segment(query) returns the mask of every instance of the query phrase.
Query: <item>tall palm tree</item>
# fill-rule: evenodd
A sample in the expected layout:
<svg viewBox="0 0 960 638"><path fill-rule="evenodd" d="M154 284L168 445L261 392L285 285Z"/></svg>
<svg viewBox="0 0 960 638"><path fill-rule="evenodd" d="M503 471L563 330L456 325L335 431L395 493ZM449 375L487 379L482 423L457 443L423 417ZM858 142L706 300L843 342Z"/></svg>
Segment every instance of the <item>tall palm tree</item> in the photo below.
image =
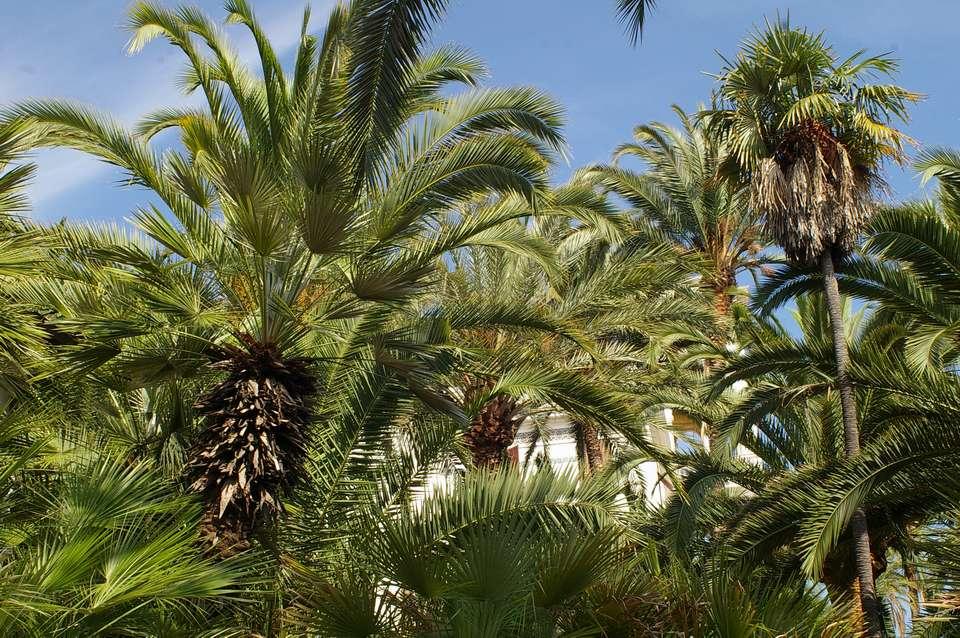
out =
<svg viewBox="0 0 960 638"><path fill-rule="evenodd" d="M639 126L634 131L635 142L621 145L614 154L615 165L591 167L583 175L626 201L633 208L629 212L636 216L633 229L638 239L671 245L692 262L700 277L701 284L712 296L718 323L717 337L723 341L717 345L725 346L738 275L748 272L756 274L759 268L769 260L761 254L760 217L749 204L747 190L736 183L715 179L719 168L728 158L730 150L725 141L677 107L673 107L681 122L681 129L657 122ZM623 158L642 161L644 170L637 172L618 164Z"/></svg>
<svg viewBox="0 0 960 638"><path fill-rule="evenodd" d="M727 137L733 152L730 169L750 183L752 204L764 215L767 230L794 262L820 264L833 332L837 382L843 410L846 454L852 458L860 452L860 442L856 406L847 370L849 358L843 334L836 268L851 249L872 211L875 190L882 184L881 171L884 160L902 161L906 136L891 124L906 120L908 105L920 97L898 86L870 83L871 75L893 75L898 65L888 56L865 57L861 51L841 61L821 36L791 27L787 21L780 21L749 37L735 60L728 62L718 77L718 108L707 116ZM850 521L856 538L854 552L859 574L861 601L870 636L882 633L880 608L875 591L869 553L869 534L863 510L856 510Z"/></svg>
<svg viewBox="0 0 960 638"><path fill-rule="evenodd" d="M307 10L293 72L286 73L246 0L229 1L227 21L244 25L258 46L259 72L247 70L214 22L191 7L169 10L152 3L138 3L130 10L131 52L162 36L188 58L185 89L203 94L204 108L163 110L147 117L131 132L93 110L61 102L27 102L7 112L7 121L32 123L44 132L41 143L86 151L126 171L129 184L150 188L159 202L139 209L134 220L152 242L107 246L99 256L132 275L133 302L103 299L107 316L78 316L75 323L90 334L87 363L96 368L108 360L128 388L215 370L222 376L196 404L206 426L191 450L185 477L206 500L206 535L223 546L244 545L253 532L283 511L281 499L303 475L317 390L341 399L361 390L342 380L335 366L321 374L317 362L340 360L374 362L406 385L426 397L419 359L389 337L395 310L421 293L442 254L474 242L534 254L537 248L521 233L500 231L503 223L523 214L509 209L460 219L451 212L455 202L491 192L513 193L532 201L545 186L549 157L561 147L560 110L552 100L531 89L473 90L447 97L441 90L452 81L474 86L483 69L473 56L455 47L423 52L430 26L446 8L443 0L356 1L333 8L321 39L309 34ZM178 129L183 150L155 151L151 138L165 129ZM399 347L399 354L369 358L360 353L373 346Z"/></svg>

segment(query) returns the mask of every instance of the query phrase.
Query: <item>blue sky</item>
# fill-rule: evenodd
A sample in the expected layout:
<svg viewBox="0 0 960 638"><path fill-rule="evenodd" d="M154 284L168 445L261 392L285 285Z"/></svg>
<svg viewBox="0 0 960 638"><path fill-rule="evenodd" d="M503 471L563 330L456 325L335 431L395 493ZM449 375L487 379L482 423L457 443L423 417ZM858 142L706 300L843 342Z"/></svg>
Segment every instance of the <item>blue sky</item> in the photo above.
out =
<svg viewBox="0 0 960 638"><path fill-rule="evenodd" d="M960 86L945 53L954 49L960 17L960 2L945 0L662 0L650 19L642 45L632 49L613 15L614 0L454 0L447 18L435 32L436 43L457 42L474 50L489 63L492 85L534 85L551 93L567 107L571 165L558 168L555 179L562 180L575 166L607 160L613 147L628 139L634 124L652 120L671 120L670 105L674 102L690 110L708 98L712 80L705 74L721 67L717 52L733 54L742 38L766 17L789 11L792 22L825 31L841 55L863 47L872 53L891 52L903 62L900 83L929 97L916 108L908 132L924 144L960 147ZM0 5L0 104L33 97L60 97L78 100L108 111L127 124L149 111L187 101L174 86L182 62L175 50L158 41L136 57L124 54L126 2L119 0L35 0L28 2L4 0ZM31 191L36 218L49 221L65 217L91 220L122 219L147 198L145 193L117 188L117 172L68 150L39 153L40 173ZM303 1L254 0L254 5L279 51L291 51L296 43ZM921 195L918 179L909 171L892 171L889 179L898 198ZM253 61L253 47L243 31L230 27L242 56ZM220 0L201 0L197 3L218 19L223 16ZM312 2L317 26L333 2L329 0Z"/></svg>

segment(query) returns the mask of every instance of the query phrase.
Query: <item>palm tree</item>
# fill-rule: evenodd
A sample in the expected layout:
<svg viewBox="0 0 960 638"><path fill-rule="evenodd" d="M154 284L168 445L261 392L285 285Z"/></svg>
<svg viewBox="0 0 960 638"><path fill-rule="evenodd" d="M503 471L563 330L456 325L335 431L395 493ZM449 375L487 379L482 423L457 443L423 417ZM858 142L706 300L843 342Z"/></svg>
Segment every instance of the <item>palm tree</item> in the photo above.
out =
<svg viewBox="0 0 960 638"><path fill-rule="evenodd" d="M585 479L540 472L524 480L517 472L471 473L454 489L428 497L420 507L407 509L387 518L358 519L352 541L334 563L305 583L306 594L316 605L305 619L306 628L323 635L383 635L534 636L555 634L565 619L565 608L612 567L622 544L616 519L616 484L602 476Z"/></svg>
<svg viewBox="0 0 960 638"><path fill-rule="evenodd" d="M958 582L960 584L960 537L958 533L956 514L943 525L928 529L918 540L915 546L917 561L924 577L921 583L930 595L928 600L921 599L921 604L925 603L930 612L924 617L913 617L914 626L913 635L928 637L946 634L955 634L960 627L960 598L956 595ZM953 493L954 503L957 497L957 482L949 482L942 488Z"/></svg>
<svg viewBox="0 0 960 638"><path fill-rule="evenodd" d="M474 242L522 252L536 249L522 234L500 232L502 224L523 213L508 209L460 219L452 214L453 203L489 192L513 193L532 201L543 188L550 155L562 145L559 108L545 95L529 89L476 90L445 97L440 90L451 81L475 85L483 69L472 55L453 47L422 53L430 25L445 9L442 0L371 2L360 0L334 8L321 39L309 35L306 11L294 72L286 73L246 1L228 2L228 21L245 25L258 47L260 72L246 70L213 21L191 8L168 10L152 3L138 3L130 10L131 52L162 36L187 57L186 89L200 91L207 102L204 109L164 110L147 117L132 132L90 109L60 102L28 102L8 111L7 121L31 123L43 132L41 144L76 148L118 166L129 175L128 183L151 189L159 202L139 209L135 224L152 241L114 242L100 234L98 258L125 272L127 298L100 298L101 307L80 312L70 320L87 333L85 371L101 367L126 387L145 386L213 370L222 375L196 404L206 426L191 449L185 477L206 502L206 534L222 547L244 546L252 533L283 511L281 499L303 476L317 391L342 399L356 391L334 366L320 373L319 361L376 362L363 374L392 375L417 396L428 396L422 361L388 335L397 327L395 311L421 293L442 254ZM158 132L171 128L179 130L184 151L157 152L149 143ZM396 346L393 356L364 349ZM437 409L453 409L437 399Z"/></svg>
<svg viewBox="0 0 960 638"><path fill-rule="evenodd" d="M604 454L600 435L625 438L648 449L628 404L625 383L639 384L640 369L657 368L656 360L680 349L675 344L708 326L709 314L682 259L667 246L640 241L624 232L627 221L604 196L593 191L591 184L577 182L554 188L531 213L530 232L548 245L558 246L556 262L547 267L529 258L479 246L454 257L454 267L444 278L438 304L453 308L466 301L493 300L504 316L529 317L526 332L517 332L520 321L455 335L454 342L479 355L481 375L470 375L460 392L479 409L465 438L477 466L498 467L524 419L545 410L565 412L572 422L590 469L601 466ZM600 416L616 405L623 418ZM497 201L490 206L512 205L509 201Z"/></svg>
<svg viewBox="0 0 960 638"><path fill-rule="evenodd" d="M552 312L577 326L596 341L596 351L590 354L568 348L559 350L565 366L588 378L595 379L621 391L638 416L646 407L640 399L651 387L673 383L693 345L706 342L714 317L697 284L696 263L677 251L663 237L643 234L640 223L625 224L614 238L595 233L567 232L557 237L562 276L552 281L549 293ZM624 432L598 430L593 423L574 420L574 433L587 467L593 472L610 458L616 440L623 441ZM576 179L573 186L591 188L592 182ZM649 438L647 418L639 417L645 435ZM637 446L636 437L627 436L627 443Z"/></svg>
<svg viewBox="0 0 960 638"><path fill-rule="evenodd" d="M733 152L730 169L750 183L752 205L764 214L767 232L781 245L790 261L820 264L833 332L837 383L843 407L846 455L854 458L860 451L860 439L853 391L848 376L849 357L843 335L840 299L836 275L837 266L852 248L871 213L874 193L882 182L880 173L884 159L902 160L905 135L890 124L895 120L906 121L908 105L920 97L896 85L871 84L871 74L893 75L897 63L887 56L865 57L861 51L841 61L822 37L780 21L748 38L735 61L728 62L718 78L720 106L707 116L727 137ZM869 535L863 510L857 510L850 520L856 538L854 553L858 569L861 601L870 635L879 635L883 629L869 558Z"/></svg>
<svg viewBox="0 0 960 638"><path fill-rule="evenodd" d="M642 161L644 168L640 173L617 164L586 169L584 176L626 201L632 208L635 236L654 244L670 244L699 271L701 285L712 295L718 325L717 336L721 348L726 345L738 274L749 272L755 274L769 260L762 255L759 216L749 205L746 190L736 184L715 179L719 169L731 153L725 142L677 107L673 107L682 125L681 130L659 122L636 127L634 134L635 142L621 145L614 154L615 161L625 158Z"/></svg>
<svg viewBox="0 0 960 638"><path fill-rule="evenodd" d="M883 210L871 222L863 249L864 258L855 262L849 276L842 283L845 289L863 298L879 302L892 321L903 321L909 329L906 345L908 359L918 368L953 368L960 357L960 308L956 301L957 280L956 269L960 264L960 179L960 157L948 150L922 151L917 165L922 171L923 179L939 178L939 186L936 199L930 202L908 204Z"/></svg>
<svg viewBox="0 0 960 638"><path fill-rule="evenodd" d="M952 480L945 485L938 475L951 475L958 460L957 434L946 430L956 407L956 384L951 374L931 367L918 374L905 359L903 324L886 324L884 314L870 315L864 310L845 315L846 338L851 344L852 376L863 412L864 452L853 460L844 458L843 425L838 393L830 380L833 360L827 309L820 296L799 296L794 314L801 334L784 329L775 318L738 324L738 339L746 349L733 355L715 387L705 396L656 387L647 392L652 405L669 405L713 426L717 434L709 453L696 449L676 452L667 459L679 481L676 491L649 518L645 530L683 564L703 565L707 556L730 568L745 567L774 578L805 579L823 582L832 601L840 605L856 588L857 573L851 557L852 535L846 521L857 507L864 509L871 531L871 557L876 576L897 596L897 609L914 607L914 622L924 613L915 575L906 566L923 570L923 558L916 553L925 536L953 527ZM625 456L617 461L623 473L645 458ZM734 393L725 390L739 381L749 381L747 389Z"/></svg>
<svg viewBox="0 0 960 638"><path fill-rule="evenodd" d="M198 548L194 531L202 516L202 506L193 495L182 493L149 462L130 461L117 441L69 414L68 397L45 391L0 416L0 487L0 532L5 540L0 557L0 633L25 637L127 634L154 635L185 635L202 626L214 630L229 630L235 619L230 598L251 590L253 557L215 561ZM79 415L99 402L95 399L74 407Z"/></svg>

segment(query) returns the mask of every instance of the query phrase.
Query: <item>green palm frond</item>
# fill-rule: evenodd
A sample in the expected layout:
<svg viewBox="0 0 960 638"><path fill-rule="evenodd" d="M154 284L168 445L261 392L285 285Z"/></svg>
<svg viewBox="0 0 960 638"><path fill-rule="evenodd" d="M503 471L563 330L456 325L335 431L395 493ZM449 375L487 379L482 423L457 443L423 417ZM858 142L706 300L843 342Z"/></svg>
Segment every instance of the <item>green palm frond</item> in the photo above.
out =
<svg viewBox="0 0 960 638"><path fill-rule="evenodd" d="M351 54L346 75L344 114L356 160L362 167L371 167L378 163L386 142L392 139L408 115L406 111L407 83L431 26L446 10L446 2L439 0L393 0L386 2L375 0L360 0L351 6L350 24Z"/></svg>
<svg viewBox="0 0 960 638"><path fill-rule="evenodd" d="M33 148L41 132L21 122L13 122L0 125L0 225L6 225L6 217L26 210L28 204L23 191L37 168L29 162L13 164L22 159L24 154Z"/></svg>
<svg viewBox="0 0 960 638"><path fill-rule="evenodd" d="M216 600L220 606L239 599L252 582L250 564L241 559L217 563L203 557L196 547L192 528L200 513L193 500L173 494L168 483L147 465L132 465L105 457L75 467L65 466L57 481L36 481L38 469L21 467L17 472L17 483L4 498L19 507L18 497L25 496L45 504L45 511L5 553L4 585L32 591L35 603L21 606L19 614L0 614L4 628L22 635L69 635L73 632L143 631L164 615L177 624L208 623L212 627L224 621L208 603Z"/></svg>
<svg viewBox="0 0 960 638"><path fill-rule="evenodd" d="M641 35L648 13L656 6L656 0L618 0L617 9L617 13L620 20L626 24L628 34L632 43L636 44Z"/></svg>

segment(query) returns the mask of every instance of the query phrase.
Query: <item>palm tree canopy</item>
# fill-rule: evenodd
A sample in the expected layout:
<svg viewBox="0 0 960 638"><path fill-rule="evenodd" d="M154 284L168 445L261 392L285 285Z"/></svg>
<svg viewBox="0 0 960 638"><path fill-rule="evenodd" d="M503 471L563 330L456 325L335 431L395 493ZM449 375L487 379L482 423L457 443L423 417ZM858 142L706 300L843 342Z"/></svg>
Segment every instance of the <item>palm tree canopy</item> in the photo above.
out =
<svg viewBox="0 0 960 638"><path fill-rule="evenodd" d="M719 315L726 316L738 274L756 270L764 263L758 215L750 208L747 191L736 183L717 179L717 173L731 154L726 142L704 126L701 117L692 117L675 107L682 129L658 122L638 126L634 132L635 142L621 145L615 152L616 165L585 168L582 177L626 201L634 218L632 230L636 240L644 240L652 244L670 245L698 271L702 285L714 295ZM619 162L624 159L642 162L642 171L631 170Z"/></svg>
<svg viewBox="0 0 960 638"><path fill-rule="evenodd" d="M908 119L908 106L922 97L897 85L873 83L873 77L893 77L899 64L888 55L867 56L863 50L841 59L822 36L791 26L788 20L779 20L748 37L734 61L726 60L718 79L717 106L705 116L728 138L732 161L726 172L730 175L738 174L751 183L752 204L766 215L766 226L790 258L807 263L828 250L843 254L850 250L871 212L874 191L883 184L881 170L884 160L902 161L909 138L894 126Z"/></svg>
<svg viewBox="0 0 960 638"><path fill-rule="evenodd" d="M960 383L960 155L944 148L922 151L918 169L939 185L932 199L873 209L884 161L900 161L909 141L896 127L917 95L878 80L897 69L887 56L838 58L822 38L779 22L753 35L723 71L713 110L640 126L609 165L589 167L556 187L550 171L564 152L563 109L545 93L529 87L483 88L484 64L459 46L428 48L432 26L446 12L446 0L356 0L334 4L318 34L305 11L298 49L288 65L270 43L248 0L227 0L225 21L255 45L254 69L242 62L221 26L195 8L136 1L130 10L131 52L159 38L183 55L190 108L157 110L130 128L91 108L56 100L25 102L0 111L0 635L67 638L78 636L429 636L541 638L548 636L852 636L887 625L895 635L953 635L960 626ZM36 147L66 147L93 155L125 171L124 185L148 191L128 225L32 221L23 195ZM637 38L654 1L619 0L620 14ZM505 453L523 421L534 429L526 460ZM738 273L762 273L756 292L735 287ZM791 260L767 257L762 241L782 241ZM793 300L795 329L771 312ZM843 304L840 289L867 303Z"/></svg>

